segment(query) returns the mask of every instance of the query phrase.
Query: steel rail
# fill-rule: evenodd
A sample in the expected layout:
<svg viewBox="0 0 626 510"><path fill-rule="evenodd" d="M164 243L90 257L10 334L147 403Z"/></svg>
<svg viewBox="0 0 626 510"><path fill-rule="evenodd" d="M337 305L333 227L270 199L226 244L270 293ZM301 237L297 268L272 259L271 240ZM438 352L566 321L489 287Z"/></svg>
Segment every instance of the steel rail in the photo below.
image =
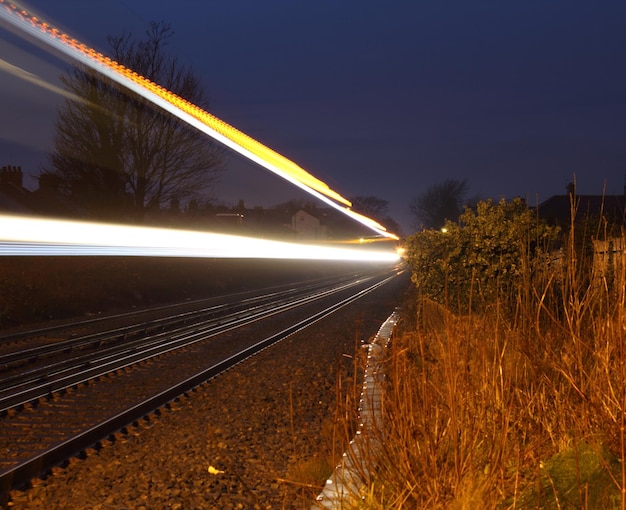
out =
<svg viewBox="0 0 626 510"><path fill-rule="evenodd" d="M287 298L292 295L326 287L331 284L347 281L348 277L342 276L302 287L288 289L251 297L232 302L215 305L144 322L79 336L50 344L18 350L0 355L0 367L53 355L60 352L67 352L93 345L99 345L117 340L124 340L130 336L142 333L147 335L149 331L153 331L178 324L188 324L195 319L199 319L225 311L244 310L255 304L262 304L281 297ZM76 322L63 326L55 326L46 329L42 328L22 333L19 338L34 336L41 336L65 330L70 330L99 321L104 319L94 319ZM106 319L129 318L149 312L142 311L115 315ZM148 310L151 312L173 308L181 305L173 305L166 307L158 307ZM0 343L4 340L10 337L0 337ZM11 337L17 339L17 334ZM206 300L197 300L201 302Z"/></svg>
<svg viewBox="0 0 626 510"><path fill-rule="evenodd" d="M400 273L396 272L390 275L302 320L278 332L267 337L157 394L147 398L123 411L39 453L18 462L13 466L0 471L0 503L7 500L10 489L24 486L32 478L43 475L53 467L108 438L118 431L137 422L203 383L213 378L276 343L313 324L381 287L391 281Z"/></svg>
<svg viewBox="0 0 626 510"><path fill-rule="evenodd" d="M231 303L240 296L250 295L259 290L264 291L274 291L263 295L264 296L271 296L282 292L295 290L292 283L268 287L256 290L250 290L212 297L193 300L182 303L164 305L128 312L97 317L31 329L22 330L10 333L0 333L0 345L35 337L40 337L55 333L77 329L140 316L146 314L176 309L185 306L214 301L218 299L228 299ZM299 289L318 286L322 286L331 282L344 280L362 273L348 275L336 276L323 279L307 280L294 283L305 285ZM250 298L238 299L239 302L262 296L252 295Z"/></svg>
<svg viewBox="0 0 626 510"><path fill-rule="evenodd" d="M290 296L281 295L279 300L256 306L244 312L240 310L226 316L171 331L161 332L155 335L131 342L49 365L0 381L0 412L4 411L47 396L64 389L180 348L205 340L211 337L252 323L348 289L374 278L370 276L325 289L318 289L295 300Z"/></svg>

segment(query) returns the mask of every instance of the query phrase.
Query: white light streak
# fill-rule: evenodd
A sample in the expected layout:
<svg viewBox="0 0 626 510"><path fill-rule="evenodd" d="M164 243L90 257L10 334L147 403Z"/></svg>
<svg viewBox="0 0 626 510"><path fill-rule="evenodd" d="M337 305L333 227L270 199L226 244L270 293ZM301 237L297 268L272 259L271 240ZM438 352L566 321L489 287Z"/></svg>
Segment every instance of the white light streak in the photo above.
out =
<svg viewBox="0 0 626 510"><path fill-rule="evenodd" d="M394 263L399 261L398 255L391 250L368 250L361 248L341 248L330 246L273 241L240 236L203 232L61 220L45 219L0 214L0 256L40 256L44 255L65 256L147 256L170 257L327 260L342 261L366 261Z"/></svg>

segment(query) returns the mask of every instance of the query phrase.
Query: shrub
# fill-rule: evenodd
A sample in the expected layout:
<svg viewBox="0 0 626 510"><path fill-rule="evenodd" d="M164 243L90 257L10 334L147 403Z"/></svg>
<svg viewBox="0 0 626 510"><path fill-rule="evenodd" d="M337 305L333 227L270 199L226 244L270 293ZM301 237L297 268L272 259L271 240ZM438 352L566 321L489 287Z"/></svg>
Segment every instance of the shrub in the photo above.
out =
<svg viewBox="0 0 626 510"><path fill-rule="evenodd" d="M442 231L426 230L415 234L407 240L407 259L413 270L412 278L420 294L452 308L458 312L484 309L485 305L503 298L508 301L520 289L523 278L530 273L526 270L539 271L547 262L546 254L557 239L558 230L541 222L520 198L507 202L503 200L496 204L489 200L477 203L476 210L466 209L458 223L448 221ZM534 264L532 268L522 267L528 263Z"/></svg>

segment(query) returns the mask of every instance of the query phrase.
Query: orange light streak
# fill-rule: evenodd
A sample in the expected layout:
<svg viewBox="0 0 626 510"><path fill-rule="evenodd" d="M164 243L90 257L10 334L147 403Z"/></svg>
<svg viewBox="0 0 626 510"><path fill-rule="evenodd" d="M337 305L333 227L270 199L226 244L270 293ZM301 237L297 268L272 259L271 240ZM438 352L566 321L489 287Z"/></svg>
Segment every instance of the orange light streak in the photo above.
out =
<svg viewBox="0 0 626 510"><path fill-rule="evenodd" d="M399 239L395 235L387 232L383 226L371 219L349 209L352 204L345 198L292 161L199 107L98 52L6 0L0 0L0 17L37 38L58 49L67 55L111 78L122 85L134 91L234 150L308 192L386 238Z"/></svg>

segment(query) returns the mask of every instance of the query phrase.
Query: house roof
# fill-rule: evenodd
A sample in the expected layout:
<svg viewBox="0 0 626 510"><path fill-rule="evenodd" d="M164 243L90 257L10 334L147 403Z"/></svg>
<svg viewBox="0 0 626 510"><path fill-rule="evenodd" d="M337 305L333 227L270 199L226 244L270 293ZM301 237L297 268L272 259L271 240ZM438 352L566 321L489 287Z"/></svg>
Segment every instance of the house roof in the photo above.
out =
<svg viewBox="0 0 626 510"><path fill-rule="evenodd" d="M626 224L626 196L622 195L575 195L573 202L570 195L555 195L538 205L538 215L550 223L561 225L566 225L570 223L572 207L575 206L576 218L591 217L597 217L604 216L610 223L622 224Z"/></svg>

